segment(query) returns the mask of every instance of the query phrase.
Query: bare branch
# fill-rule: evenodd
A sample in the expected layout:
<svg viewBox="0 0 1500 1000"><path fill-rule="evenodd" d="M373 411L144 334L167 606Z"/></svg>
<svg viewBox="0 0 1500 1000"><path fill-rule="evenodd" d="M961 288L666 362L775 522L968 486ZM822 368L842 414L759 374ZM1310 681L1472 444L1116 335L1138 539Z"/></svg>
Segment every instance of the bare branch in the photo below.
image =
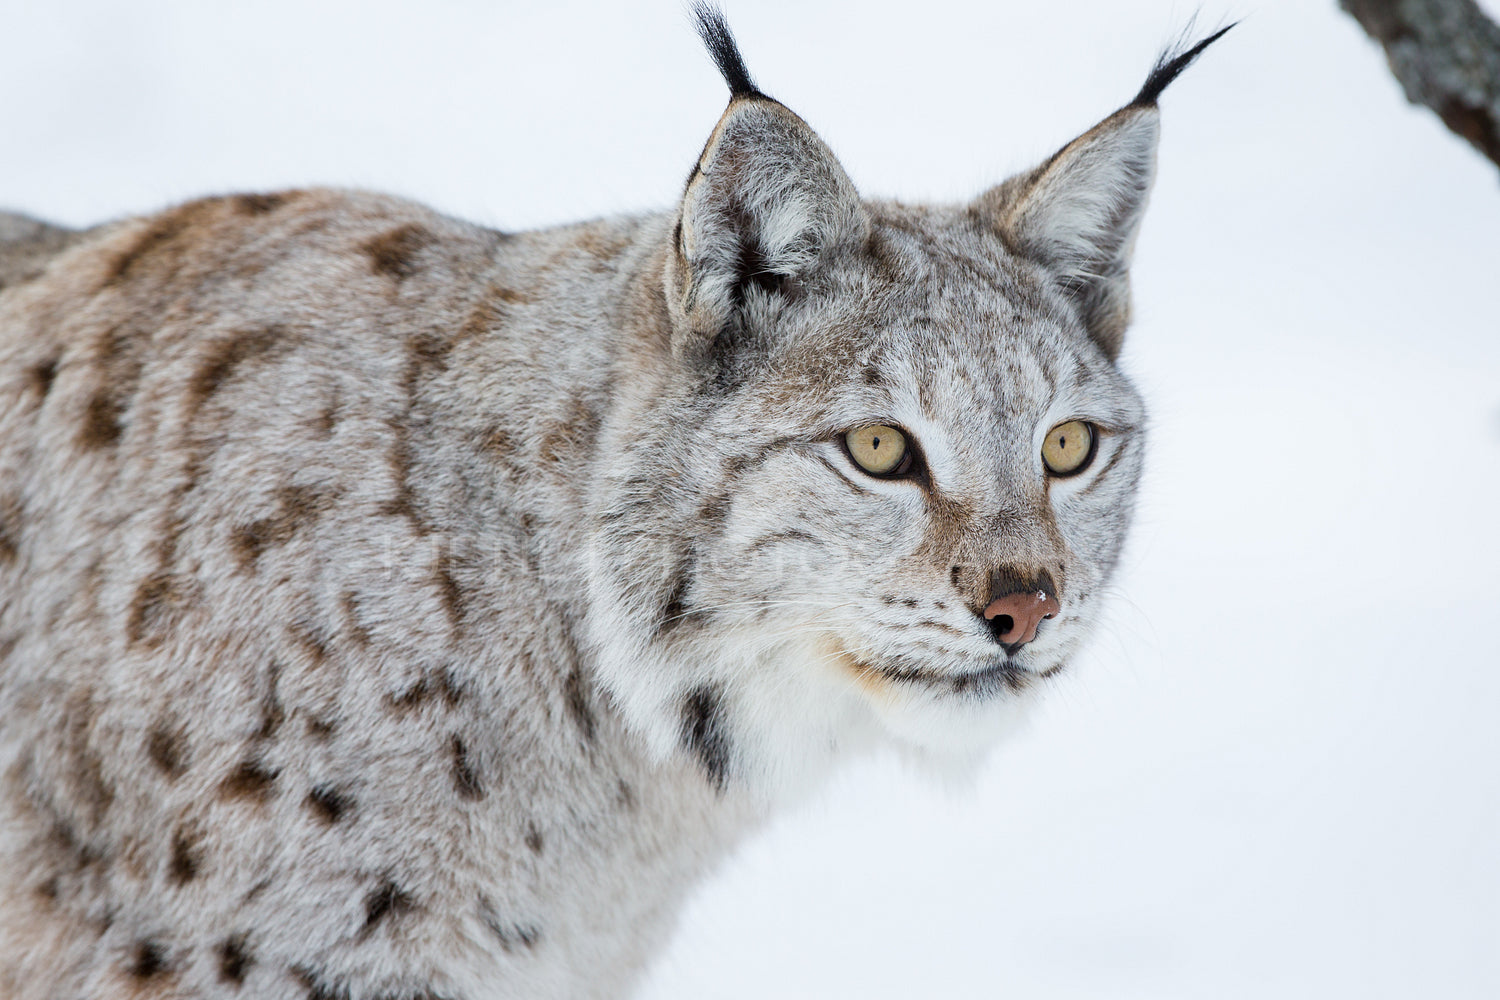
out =
<svg viewBox="0 0 1500 1000"><path fill-rule="evenodd" d="M1424 105L1435 111L1451 131L1461 136L1492 161L1500 166L1500 29L1470 0L1340 0L1342 8L1356 18L1369 35L1384 47L1390 67L1410 102Z"/></svg>

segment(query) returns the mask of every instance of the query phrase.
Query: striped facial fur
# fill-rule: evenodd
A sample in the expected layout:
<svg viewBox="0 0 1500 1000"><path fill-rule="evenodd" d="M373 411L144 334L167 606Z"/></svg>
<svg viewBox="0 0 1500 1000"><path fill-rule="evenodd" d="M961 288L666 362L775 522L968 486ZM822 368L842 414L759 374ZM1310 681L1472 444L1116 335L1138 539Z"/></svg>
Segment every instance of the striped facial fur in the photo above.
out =
<svg viewBox="0 0 1500 1000"><path fill-rule="evenodd" d="M1061 671L1092 625L1130 519L1141 464L1143 404L1114 364L1128 318L1128 261L1154 170L1160 89L1208 43L1161 61L1136 99L1033 170L960 205L918 207L860 198L831 152L799 117L755 87L721 21L705 16L702 31L732 90L731 102L690 175L664 267L672 359L642 411L616 429L591 550L590 631L605 681L631 721L664 754L685 746L718 782L795 783L841 745L884 732L917 749L966 756L993 741L1042 680ZM850 450L851 432L875 427L902 452L873 469ZM1063 426L1087 444L1061 472L1045 459L1048 434ZM1047 607L1025 630L995 625L1007 599Z"/></svg>
<svg viewBox="0 0 1500 1000"><path fill-rule="evenodd" d="M792 771L874 720L921 747L966 751L990 742L1039 680L1061 669L1088 629L1125 534L1140 466L1142 409L1138 398L1045 271L1008 253L1000 239L973 224L972 212L869 204L867 235L825 274L803 276L795 298L757 290L747 293L746 326L728 334L717 355L687 371L678 395L656 401L661 417L635 425L611 450L627 460L608 483L593 566L593 634L600 650L620 649L610 685L644 728L656 723L663 746L695 732L684 720L706 700L716 705L713 769ZM1044 578L1062 607L1024 646L1000 643L983 615L997 589ZM873 425L900 429L910 468L894 476L873 475L854 461L845 432ZM1052 475L1043 462L1043 437L1068 421L1085 421L1098 435L1092 462L1073 476Z"/></svg>
<svg viewBox="0 0 1500 1000"><path fill-rule="evenodd" d="M959 205L917 206L864 199L808 124L755 87L719 15L704 8L699 24L732 92L672 211L505 234L378 194L314 189L209 198L76 232L0 212L0 998L537 999L624 996L663 942L690 887L769 811L853 748L889 742L932 760L969 762L1008 728L1088 635L1121 550L1141 469L1143 405L1115 365L1129 315L1129 257L1153 175L1160 91L1208 42L1161 59L1138 96L1037 167Z"/></svg>

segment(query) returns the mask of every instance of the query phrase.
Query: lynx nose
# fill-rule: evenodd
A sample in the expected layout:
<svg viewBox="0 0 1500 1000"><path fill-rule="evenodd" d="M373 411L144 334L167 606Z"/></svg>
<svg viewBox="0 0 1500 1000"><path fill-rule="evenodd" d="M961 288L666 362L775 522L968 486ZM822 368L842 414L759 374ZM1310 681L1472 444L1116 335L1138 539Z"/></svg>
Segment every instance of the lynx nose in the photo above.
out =
<svg viewBox="0 0 1500 1000"><path fill-rule="evenodd" d="M1059 601L1045 589L1039 588L1009 593L996 598L985 608L983 614L995 639L1011 652L1017 647L1034 639L1039 621L1056 616L1061 611Z"/></svg>

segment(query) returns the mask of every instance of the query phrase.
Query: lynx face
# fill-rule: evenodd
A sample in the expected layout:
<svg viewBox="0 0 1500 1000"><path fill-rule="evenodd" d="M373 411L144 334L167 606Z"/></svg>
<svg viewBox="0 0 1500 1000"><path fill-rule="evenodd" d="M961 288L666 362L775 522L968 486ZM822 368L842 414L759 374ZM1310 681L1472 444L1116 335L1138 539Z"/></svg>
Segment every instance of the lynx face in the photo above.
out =
<svg viewBox="0 0 1500 1000"><path fill-rule="evenodd" d="M959 206L920 208L860 199L832 154L799 117L755 89L735 51L705 28L735 95L690 177L667 252L663 297L671 325L670 360L638 414L606 442L611 469L595 506L589 622L603 677L628 718L663 754L685 744L721 785L739 775L753 785L792 784L841 744L883 732L918 750L963 758L996 739L1043 679L1060 671L1090 628L1129 522L1141 461L1142 403L1113 363L1128 319L1128 258L1153 173L1158 121L1154 95L1191 55L1163 62L1138 98L1035 169Z"/></svg>
<svg viewBox="0 0 1500 1000"><path fill-rule="evenodd" d="M785 302L757 289L748 299L758 338L727 361L706 368L657 439L633 443L627 472L608 500L653 531L686 539L680 552L646 545L641 523L617 530L632 542L613 551L664 564L670 574L656 594L619 592L628 616L651 623L643 643L664 665L684 664L697 711L711 702L725 768L733 751L734 705L769 725L807 754L873 715L899 736L921 747L961 751L990 743L1037 680L1059 671L1088 630L1125 533L1140 464L1142 407L1136 395L1042 271L1008 257L999 240L965 225L961 213L920 212L873 205L868 249ZM998 586L1048 579L1061 608L1026 644L1003 644L983 614ZM1049 472L1043 452L1049 430L1077 420L1093 431L1092 453L1073 475ZM897 473L873 472L860 465L845 436L868 426L896 430ZM631 501L632 492L652 481L672 484L670 509ZM640 572L641 564L604 556L603 571Z"/></svg>

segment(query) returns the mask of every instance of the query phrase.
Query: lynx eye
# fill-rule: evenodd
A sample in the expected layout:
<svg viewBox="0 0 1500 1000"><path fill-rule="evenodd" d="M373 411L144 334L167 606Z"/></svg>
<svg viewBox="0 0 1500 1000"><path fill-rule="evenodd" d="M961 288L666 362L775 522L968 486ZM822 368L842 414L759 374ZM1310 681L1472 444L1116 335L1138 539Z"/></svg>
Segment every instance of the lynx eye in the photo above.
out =
<svg viewBox="0 0 1500 1000"><path fill-rule="evenodd" d="M1094 428L1084 421L1072 420L1053 427L1048 433L1042 448L1042 456L1048 470L1055 476L1069 476L1081 472L1090 462L1094 454L1096 433Z"/></svg>
<svg viewBox="0 0 1500 1000"><path fill-rule="evenodd" d="M910 464L909 448L904 434L895 428L883 425L872 425L850 431L845 434L845 444L852 459L865 471L875 476L893 476L906 471Z"/></svg>

